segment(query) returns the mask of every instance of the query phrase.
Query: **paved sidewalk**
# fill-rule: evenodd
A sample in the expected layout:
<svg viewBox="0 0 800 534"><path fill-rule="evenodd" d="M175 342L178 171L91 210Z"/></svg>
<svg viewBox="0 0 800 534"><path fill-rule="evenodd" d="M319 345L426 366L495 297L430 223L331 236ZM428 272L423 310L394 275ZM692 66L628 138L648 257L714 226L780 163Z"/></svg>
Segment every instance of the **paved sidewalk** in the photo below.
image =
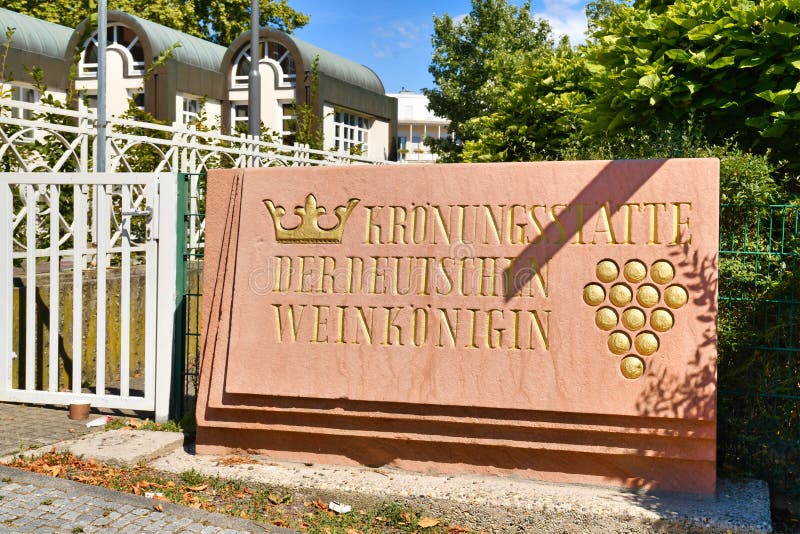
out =
<svg viewBox="0 0 800 534"><path fill-rule="evenodd" d="M68 420L67 409L61 408L43 407L0 403L0 456L10 454L44 446L68 439L73 439L87 433L90 429L86 429L85 422Z"/></svg>
<svg viewBox="0 0 800 534"><path fill-rule="evenodd" d="M71 440L92 432L102 431L102 429L90 429L86 427L86 421L73 421L68 418L68 410L64 407L49 407L18 404L0 403L0 457L11 454L39 448L67 440ZM89 420L95 418L100 413L138 418L133 412L119 412L108 410L92 410Z"/></svg>
<svg viewBox="0 0 800 534"><path fill-rule="evenodd" d="M287 533L295 531L266 526L253 522L133 495L125 494L106 489L0 466L0 532L72 533L83 532L89 533L192 532L207 534L249 532L262 532ZM163 512L155 509L156 504L162 508Z"/></svg>

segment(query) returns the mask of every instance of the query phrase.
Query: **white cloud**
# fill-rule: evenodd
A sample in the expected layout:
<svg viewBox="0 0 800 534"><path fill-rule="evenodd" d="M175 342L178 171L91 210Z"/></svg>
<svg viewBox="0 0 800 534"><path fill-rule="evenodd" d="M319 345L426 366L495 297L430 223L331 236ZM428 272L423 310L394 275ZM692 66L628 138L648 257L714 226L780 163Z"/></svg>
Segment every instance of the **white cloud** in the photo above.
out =
<svg viewBox="0 0 800 534"><path fill-rule="evenodd" d="M563 35L569 36L570 41L573 45L585 42L585 32L587 28L587 22L584 10L584 2L581 0L544 0L544 9L534 14L535 16L540 17L546 20L550 23L556 37Z"/></svg>
<svg viewBox="0 0 800 534"><path fill-rule="evenodd" d="M378 58L393 57L393 51L400 49L407 50L416 47L421 41L421 34L419 25L412 22L404 21L399 21L387 26L381 26L375 27L369 32L372 36L371 43L371 47L373 51L373 56Z"/></svg>

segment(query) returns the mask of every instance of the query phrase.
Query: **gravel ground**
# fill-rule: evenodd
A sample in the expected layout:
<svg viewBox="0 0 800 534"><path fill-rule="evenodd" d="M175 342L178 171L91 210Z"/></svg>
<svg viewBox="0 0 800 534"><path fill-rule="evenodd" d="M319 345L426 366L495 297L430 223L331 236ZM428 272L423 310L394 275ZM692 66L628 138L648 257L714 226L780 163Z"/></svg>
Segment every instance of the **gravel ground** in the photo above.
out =
<svg viewBox="0 0 800 534"><path fill-rule="evenodd" d="M334 499L364 508L394 500L406 506L423 510L454 523L490 532L624 532L628 533L673 532L767 533L772 531L768 488L764 482L719 480L717 498L647 494L592 486L551 484L506 477L487 477L471 475L448 476L413 473L385 468L378 469L316 465L260 459L258 464L217 465L219 457L197 456L182 449L150 463L154 469L178 473L194 469L204 474L270 485L303 495Z"/></svg>

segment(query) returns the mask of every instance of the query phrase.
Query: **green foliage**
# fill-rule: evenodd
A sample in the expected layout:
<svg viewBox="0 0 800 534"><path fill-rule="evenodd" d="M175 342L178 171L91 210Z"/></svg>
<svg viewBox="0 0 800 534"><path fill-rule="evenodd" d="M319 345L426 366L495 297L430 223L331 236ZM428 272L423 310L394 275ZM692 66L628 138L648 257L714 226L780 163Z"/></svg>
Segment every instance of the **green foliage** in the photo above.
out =
<svg viewBox="0 0 800 534"><path fill-rule="evenodd" d="M434 16L433 55L429 70L437 87L423 91L429 99L429 108L438 115L450 119L450 129L460 140L469 140L470 136L462 126L471 119L490 114L495 110L498 99L508 90L524 60L519 52L551 48L550 28L547 22L535 19L530 12L530 3L526 2L520 7L512 6L505 0L473 0L471 12L458 22L446 14L441 17ZM432 143L433 150L448 160L458 159L459 144L444 140Z"/></svg>
<svg viewBox="0 0 800 534"><path fill-rule="evenodd" d="M308 100L299 106L295 103L294 113L295 117L294 124L295 136L295 144L304 144L313 149L322 150L324 145L324 140L321 121L314 109L318 99L319 81L318 69L319 61L319 56L315 56L311 66L309 83L310 89Z"/></svg>
<svg viewBox="0 0 800 534"><path fill-rule="evenodd" d="M149 431L176 432L184 432L182 421L170 420L160 423L155 422L148 419L142 421L138 421L130 418L126 419L121 417L115 417L105 424L104 430L110 430L127 429Z"/></svg>
<svg viewBox="0 0 800 534"><path fill-rule="evenodd" d="M497 99L495 112L473 118L464 124L462 130L467 133L462 156L464 161L525 161L556 158L563 144L580 130L578 111L587 101L588 93L585 87L589 73L581 56L574 51L567 40L563 40L556 49L542 47L534 53L527 53L516 74L522 81L513 83L510 91Z"/></svg>
<svg viewBox="0 0 800 534"><path fill-rule="evenodd" d="M210 39L222 45L227 45L250 28L250 2L246 0L229 0L225 1L209 0L197 0L197 6L202 14L200 18L201 22L200 36ZM260 0L260 16L261 25L270 25L287 32L305 26L310 20L309 16L290 7L287 0Z"/></svg>
<svg viewBox="0 0 800 534"><path fill-rule="evenodd" d="M568 157L576 145L601 148L618 131L630 137L630 128L651 136L647 125L659 124L682 130L687 124L711 146L734 148L769 156L774 175L786 191L797 191L798 183L792 175L800 165L795 146L800 130L800 2L793 0L766 0L762 2L719 0L636 1L596 0L587 4L590 35L587 45L572 49L565 43L552 47L547 26L542 24L540 38L521 41L494 36L485 22L504 14L495 26L507 30L517 19L530 20L526 5L517 11L500 0L473 3L474 11L459 25L447 17L435 18L435 52L430 69L438 88L427 92L434 112L453 119L458 141L434 141L432 149L448 161L515 161ZM748 172L743 151L738 157L744 182L763 170ZM738 202L737 197L754 195L754 191L723 192L723 201Z"/></svg>
<svg viewBox="0 0 800 534"><path fill-rule="evenodd" d="M799 205L784 206L725 206L721 212L720 305L718 320L718 380L720 389L718 430L720 447L719 458L722 469L747 476L765 478L770 482L771 489L797 491L800 461L800 421L797 406L800 369L792 359L798 348L797 332L800 327L800 237L797 227Z"/></svg>
<svg viewBox="0 0 800 534"><path fill-rule="evenodd" d="M226 46L250 27L250 0L109 0L108 5L109 10L120 10L181 31L185 33L207 39ZM69 2L42 2L35 0L7 0L4 5L8 9L73 28L86 18L95 15L97 10L97 0L80 0ZM288 32L307 24L310 17L288 6L287 0L260 0L261 25L271 25Z"/></svg>
<svg viewBox="0 0 800 534"><path fill-rule="evenodd" d="M734 1L728 0L680 0L661 2L640 0L631 5L620 3L607 10L595 21L586 54L588 65L594 74L592 84L595 95L583 111L588 131L594 133L609 131L655 119L676 124L690 120L702 120L705 135L711 142L720 143L735 135L742 146L764 152L771 148L776 158L795 160L795 141L800 132L800 85L797 81L800 68L800 2L793 0Z"/></svg>

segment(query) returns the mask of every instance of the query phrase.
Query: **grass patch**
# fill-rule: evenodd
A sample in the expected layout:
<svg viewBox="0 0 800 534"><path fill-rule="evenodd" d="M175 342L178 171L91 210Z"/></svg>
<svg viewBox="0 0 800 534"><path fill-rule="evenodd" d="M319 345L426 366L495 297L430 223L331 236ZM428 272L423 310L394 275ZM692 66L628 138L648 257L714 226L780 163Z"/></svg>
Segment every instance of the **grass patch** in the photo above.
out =
<svg viewBox="0 0 800 534"><path fill-rule="evenodd" d="M375 510L355 510L346 514L336 514L328 509L328 503L320 499L300 501L293 495L274 488L258 485L250 485L238 480L229 480L206 476L194 470L177 475L156 471L144 465L120 468L77 457L68 452L50 451L39 457L16 457L8 466L143 496L147 492L163 493L163 500L191 507L312 533L331 534L433 533L450 534L473 532L467 528L449 524L443 519L423 516L396 503L387 503Z"/></svg>
<svg viewBox="0 0 800 534"><path fill-rule="evenodd" d="M137 430L174 432L183 432L183 427L180 421L171 420L161 423L157 423L148 419L142 421L130 418L115 417L108 422L104 428L108 430L126 429Z"/></svg>

